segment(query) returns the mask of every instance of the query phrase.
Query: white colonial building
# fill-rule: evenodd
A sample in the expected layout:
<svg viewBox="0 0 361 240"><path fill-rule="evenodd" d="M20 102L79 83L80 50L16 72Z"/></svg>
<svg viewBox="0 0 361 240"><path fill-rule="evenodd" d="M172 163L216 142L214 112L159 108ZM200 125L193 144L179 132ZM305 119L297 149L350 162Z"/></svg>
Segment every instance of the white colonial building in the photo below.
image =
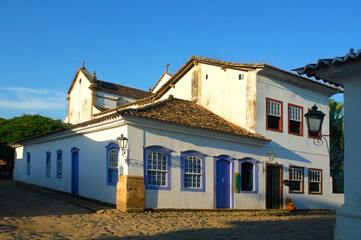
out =
<svg viewBox="0 0 361 240"><path fill-rule="evenodd" d="M174 74L165 73L155 85L151 93L98 80L83 67L78 70L69 90L69 110L66 121L75 124L69 128L37 137L22 140L12 144L16 152L14 174L14 179L115 204L122 210L129 211L147 208L196 208L201 209L224 208L247 209L281 209L286 207L284 201L285 197L290 197L298 208L316 208L333 209L343 204L343 196L332 194L328 148L314 145L313 140L319 136L309 136L303 115L315 104L324 112L328 112L329 97L338 92L337 88L306 78L302 77L266 64L246 64L221 61L198 57L192 57ZM120 150L116 140L123 134L128 140L127 150ZM322 131L326 136L329 130L327 114ZM275 159L270 161L268 152L275 151Z"/></svg>

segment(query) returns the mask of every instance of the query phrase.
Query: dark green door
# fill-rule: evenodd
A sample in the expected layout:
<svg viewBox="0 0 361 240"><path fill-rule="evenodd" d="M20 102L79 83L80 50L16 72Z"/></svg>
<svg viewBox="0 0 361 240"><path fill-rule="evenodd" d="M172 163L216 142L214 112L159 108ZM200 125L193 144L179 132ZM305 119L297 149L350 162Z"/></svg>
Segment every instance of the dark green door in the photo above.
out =
<svg viewBox="0 0 361 240"><path fill-rule="evenodd" d="M281 170L282 168L278 166L267 166L266 195L266 208L269 209L278 209L282 208L282 191L281 186L282 188L281 181Z"/></svg>

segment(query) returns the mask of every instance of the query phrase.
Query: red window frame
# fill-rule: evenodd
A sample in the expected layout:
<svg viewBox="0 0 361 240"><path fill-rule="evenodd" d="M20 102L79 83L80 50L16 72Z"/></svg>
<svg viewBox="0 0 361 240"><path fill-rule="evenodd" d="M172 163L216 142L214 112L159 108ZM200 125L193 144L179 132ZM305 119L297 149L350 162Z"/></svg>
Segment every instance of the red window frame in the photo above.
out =
<svg viewBox="0 0 361 240"><path fill-rule="evenodd" d="M268 130L278 132L283 132L283 102L281 101L269 98L266 98L266 130ZM280 116L281 114L279 121L279 129L275 129L271 128L268 127L268 101L272 101L280 103Z"/></svg>
<svg viewBox="0 0 361 240"><path fill-rule="evenodd" d="M299 136L303 136L303 107L298 105L290 104L289 102L288 107L288 133L294 135ZM290 115L289 108L290 106L293 107L301 109L301 121L300 126L299 133L296 133L290 132L290 122L291 120L289 118L289 113Z"/></svg>

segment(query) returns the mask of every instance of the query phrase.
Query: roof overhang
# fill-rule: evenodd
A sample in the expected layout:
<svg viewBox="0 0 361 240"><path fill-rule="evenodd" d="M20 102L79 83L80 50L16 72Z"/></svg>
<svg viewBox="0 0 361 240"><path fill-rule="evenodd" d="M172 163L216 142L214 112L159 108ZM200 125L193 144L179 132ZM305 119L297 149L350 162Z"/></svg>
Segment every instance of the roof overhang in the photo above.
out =
<svg viewBox="0 0 361 240"><path fill-rule="evenodd" d="M355 53L352 49L349 53L342 57L336 57L332 59L318 59L317 63L309 64L303 67L291 70L296 72L301 75L305 74L309 77L314 77L317 79L321 79L326 82L340 86L342 86L345 82L357 80L361 80L361 48Z"/></svg>

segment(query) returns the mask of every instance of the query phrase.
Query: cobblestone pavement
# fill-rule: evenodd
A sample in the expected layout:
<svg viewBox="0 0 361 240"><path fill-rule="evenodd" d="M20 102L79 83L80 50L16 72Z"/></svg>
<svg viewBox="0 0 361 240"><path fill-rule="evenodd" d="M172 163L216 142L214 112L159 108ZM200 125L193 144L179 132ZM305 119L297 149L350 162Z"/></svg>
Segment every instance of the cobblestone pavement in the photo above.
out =
<svg viewBox="0 0 361 240"><path fill-rule="evenodd" d="M184 211L177 210L161 211L148 211L140 213L124 213L117 211L114 207L74 196L45 189L31 185L0 179L0 239L333 239L333 235L335 220L335 213L331 211L300 211L293 213L282 211Z"/></svg>

